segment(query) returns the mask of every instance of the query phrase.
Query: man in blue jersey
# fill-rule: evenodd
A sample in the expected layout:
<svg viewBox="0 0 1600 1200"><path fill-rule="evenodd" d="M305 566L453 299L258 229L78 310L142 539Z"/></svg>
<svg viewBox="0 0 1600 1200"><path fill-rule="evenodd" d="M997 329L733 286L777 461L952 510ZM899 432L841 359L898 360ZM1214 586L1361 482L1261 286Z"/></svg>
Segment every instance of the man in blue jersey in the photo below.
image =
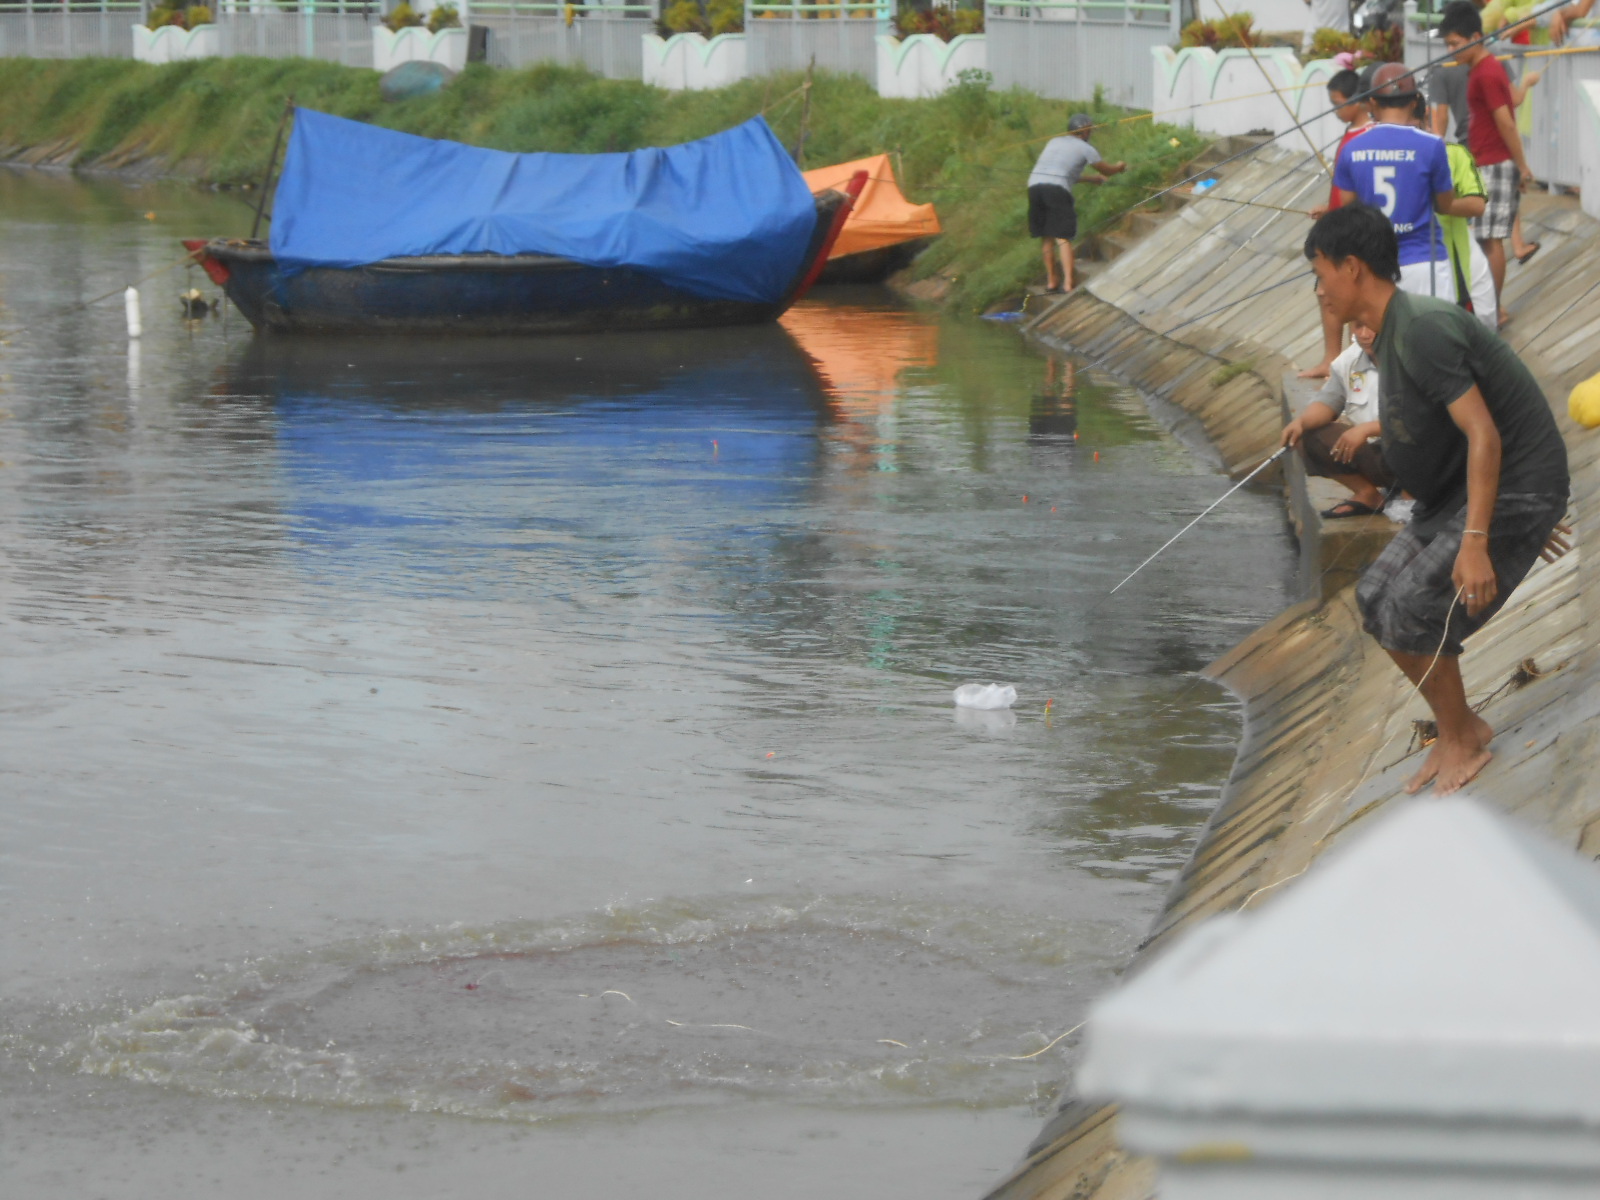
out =
<svg viewBox="0 0 1600 1200"><path fill-rule="evenodd" d="M1445 235L1436 214L1456 215L1457 200L1444 140L1411 125L1417 94L1415 76L1402 63L1384 63L1373 76L1371 102L1375 124L1343 149L1335 166L1334 183L1345 205L1359 201L1379 210L1390 218L1399 247L1402 290L1456 302L1457 292Z"/></svg>

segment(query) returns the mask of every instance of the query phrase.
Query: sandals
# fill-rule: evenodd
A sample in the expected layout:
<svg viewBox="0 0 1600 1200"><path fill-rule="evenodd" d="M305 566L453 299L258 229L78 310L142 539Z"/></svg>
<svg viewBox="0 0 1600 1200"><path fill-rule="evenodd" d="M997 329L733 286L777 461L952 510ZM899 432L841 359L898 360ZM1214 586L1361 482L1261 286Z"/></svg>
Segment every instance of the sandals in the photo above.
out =
<svg viewBox="0 0 1600 1200"><path fill-rule="evenodd" d="M1533 242L1525 252L1515 257L1519 265L1523 265L1530 261L1533 256L1538 252L1542 245L1540 242Z"/></svg>
<svg viewBox="0 0 1600 1200"><path fill-rule="evenodd" d="M1373 507L1352 499L1347 499L1320 513L1321 517L1325 519L1335 519L1373 515L1379 512L1381 508Z"/></svg>

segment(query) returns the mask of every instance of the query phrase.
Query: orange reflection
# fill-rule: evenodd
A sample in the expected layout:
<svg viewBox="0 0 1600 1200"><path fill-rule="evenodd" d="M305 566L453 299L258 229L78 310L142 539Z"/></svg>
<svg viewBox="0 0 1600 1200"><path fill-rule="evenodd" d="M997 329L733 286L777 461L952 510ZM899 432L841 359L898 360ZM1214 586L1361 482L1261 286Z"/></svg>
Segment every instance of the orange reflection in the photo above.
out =
<svg viewBox="0 0 1600 1200"><path fill-rule="evenodd" d="M814 362L837 413L845 419L869 417L892 409L899 388L901 373L908 367L933 367L938 361L938 326L913 314L811 302L797 305L782 316L781 324Z"/></svg>

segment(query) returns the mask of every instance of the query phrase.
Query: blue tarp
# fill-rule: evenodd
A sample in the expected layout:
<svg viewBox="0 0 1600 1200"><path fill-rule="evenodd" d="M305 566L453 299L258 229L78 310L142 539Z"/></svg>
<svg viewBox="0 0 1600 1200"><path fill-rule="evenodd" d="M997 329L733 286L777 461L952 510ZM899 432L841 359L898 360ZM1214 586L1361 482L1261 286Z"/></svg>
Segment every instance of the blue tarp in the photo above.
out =
<svg viewBox="0 0 1600 1200"><path fill-rule="evenodd" d="M604 154L513 154L401 133L299 108L276 197L269 244L277 260L291 271L311 266L357 266L396 256L475 253L557 255L595 266L635 268L701 297L774 303L788 293L817 220L815 205L802 176L761 116L711 137L673 147Z"/></svg>

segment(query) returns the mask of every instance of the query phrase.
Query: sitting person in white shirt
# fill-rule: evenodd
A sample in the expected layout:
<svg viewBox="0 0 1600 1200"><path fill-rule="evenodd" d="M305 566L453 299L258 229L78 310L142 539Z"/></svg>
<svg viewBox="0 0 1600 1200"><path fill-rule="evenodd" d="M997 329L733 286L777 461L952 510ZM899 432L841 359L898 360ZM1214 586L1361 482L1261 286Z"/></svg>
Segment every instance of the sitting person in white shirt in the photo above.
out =
<svg viewBox="0 0 1600 1200"><path fill-rule="evenodd" d="M1282 445L1298 447L1309 474L1331 478L1350 489L1352 497L1321 513L1324 518L1366 516L1383 509L1383 491L1396 483L1385 463L1378 441L1378 372L1369 354L1377 333L1361 323L1352 324L1353 342L1331 363L1328 380L1304 412L1283 429Z"/></svg>

